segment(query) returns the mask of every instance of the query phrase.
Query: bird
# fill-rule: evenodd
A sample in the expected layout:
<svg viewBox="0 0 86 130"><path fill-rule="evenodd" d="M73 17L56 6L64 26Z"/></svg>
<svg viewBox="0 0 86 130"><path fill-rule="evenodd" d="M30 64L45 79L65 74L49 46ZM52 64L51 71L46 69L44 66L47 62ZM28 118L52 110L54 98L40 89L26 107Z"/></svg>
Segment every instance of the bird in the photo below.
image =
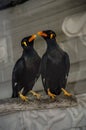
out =
<svg viewBox="0 0 86 130"><path fill-rule="evenodd" d="M55 99L58 94L59 96L61 92L65 93L63 94L70 97L72 94L68 92L65 90L67 82L67 80L70 68L70 62L69 55L63 50L61 48L57 43L56 38L56 33L54 31L50 30L45 30L43 31L39 31L37 34L43 38L46 42L47 46L47 48L45 52L42 57L41 62L41 77L43 85L45 91L48 95L50 98Z"/></svg>
<svg viewBox="0 0 86 130"><path fill-rule="evenodd" d="M36 35L34 34L32 35L31 35L22 39L21 44L22 49L23 47L23 51L21 56L16 62L13 68L12 75L12 98L16 98L19 97L24 101L28 101L28 97L25 95L29 92L31 93L39 99L41 95L32 90L34 86L35 82L36 82L40 75L40 67L41 59L37 52L35 50L33 46L34 44L34 40L36 39ZM22 93L21 91L22 89Z"/></svg>

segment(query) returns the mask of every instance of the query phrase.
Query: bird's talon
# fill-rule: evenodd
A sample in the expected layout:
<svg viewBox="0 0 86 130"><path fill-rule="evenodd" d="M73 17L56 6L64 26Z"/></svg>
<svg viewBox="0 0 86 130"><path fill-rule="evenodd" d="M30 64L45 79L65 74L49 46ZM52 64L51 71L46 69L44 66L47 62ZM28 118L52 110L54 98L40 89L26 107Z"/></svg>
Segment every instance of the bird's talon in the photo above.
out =
<svg viewBox="0 0 86 130"><path fill-rule="evenodd" d="M31 90L30 93L32 93L35 97L36 95L37 99L40 99L41 97L41 95Z"/></svg>
<svg viewBox="0 0 86 130"><path fill-rule="evenodd" d="M41 95L39 94L34 95L38 98L36 99L40 99L41 97Z"/></svg>
<svg viewBox="0 0 86 130"><path fill-rule="evenodd" d="M23 95L20 93L19 92L19 97L24 101L28 101L28 97Z"/></svg>
<svg viewBox="0 0 86 130"><path fill-rule="evenodd" d="M65 96L71 97L73 95L71 94L64 89L62 87L62 90Z"/></svg>
<svg viewBox="0 0 86 130"><path fill-rule="evenodd" d="M56 97L56 95L50 92L49 88L48 90L48 95L53 99L57 98Z"/></svg>
<svg viewBox="0 0 86 130"><path fill-rule="evenodd" d="M57 98L56 97L56 95L52 94L51 97L53 99Z"/></svg>
<svg viewBox="0 0 86 130"><path fill-rule="evenodd" d="M69 93L64 93L65 96L69 96L69 97L73 95Z"/></svg>

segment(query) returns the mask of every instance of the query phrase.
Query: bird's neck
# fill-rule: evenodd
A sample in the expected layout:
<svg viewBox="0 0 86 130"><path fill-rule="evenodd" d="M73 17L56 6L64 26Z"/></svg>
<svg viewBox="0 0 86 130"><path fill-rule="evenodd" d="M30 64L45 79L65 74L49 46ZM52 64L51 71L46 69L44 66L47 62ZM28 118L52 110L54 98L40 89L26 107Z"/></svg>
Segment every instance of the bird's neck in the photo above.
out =
<svg viewBox="0 0 86 130"><path fill-rule="evenodd" d="M50 50L56 48L58 46L56 40L57 39L48 39L46 40L47 44L47 49Z"/></svg>
<svg viewBox="0 0 86 130"><path fill-rule="evenodd" d="M29 56L33 54L34 49L31 47L30 48L23 50L23 57L24 55L27 56L29 55Z"/></svg>

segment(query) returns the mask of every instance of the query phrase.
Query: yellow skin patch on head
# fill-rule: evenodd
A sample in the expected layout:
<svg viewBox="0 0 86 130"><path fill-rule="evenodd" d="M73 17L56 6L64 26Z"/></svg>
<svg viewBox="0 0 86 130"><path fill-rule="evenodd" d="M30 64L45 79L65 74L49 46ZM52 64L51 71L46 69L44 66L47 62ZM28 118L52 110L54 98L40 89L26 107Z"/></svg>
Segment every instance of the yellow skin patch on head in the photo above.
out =
<svg viewBox="0 0 86 130"><path fill-rule="evenodd" d="M52 33L50 36L50 39L52 39L54 35Z"/></svg>
<svg viewBox="0 0 86 130"><path fill-rule="evenodd" d="M25 42L21 43L24 44L26 47L27 45L27 43Z"/></svg>

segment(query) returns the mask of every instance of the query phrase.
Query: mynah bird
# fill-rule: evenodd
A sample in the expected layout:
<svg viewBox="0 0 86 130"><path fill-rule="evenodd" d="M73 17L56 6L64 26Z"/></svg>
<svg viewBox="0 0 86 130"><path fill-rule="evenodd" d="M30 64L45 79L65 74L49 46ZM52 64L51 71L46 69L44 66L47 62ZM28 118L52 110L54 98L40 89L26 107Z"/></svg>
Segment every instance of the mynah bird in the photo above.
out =
<svg viewBox="0 0 86 130"><path fill-rule="evenodd" d="M30 92L39 99L40 98L40 94L37 93L31 90L33 89L35 83L40 75L40 65L41 59L37 53L34 49L33 47L35 38L36 38L36 35L33 34L33 35L23 38L21 42L21 45L23 49L23 51L22 55L15 64L14 69L13 67L12 78L12 88L13 92L12 94L12 98L20 97L22 100L27 101L28 99L29 98L25 95L29 92ZM21 93L22 88L23 90Z"/></svg>
<svg viewBox="0 0 86 130"><path fill-rule="evenodd" d="M68 73L69 75L70 64L70 60L68 54L60 48L61 47L57 44L56 39L56 33L54 31L50 30L44 30L46 31L41 31L37 33L39 35L44 38L45 42L46 40L47 47L46 51L43 55L41 61L41 76L44 89L49 96L53 99L63 91L65 96L70 96L72 95L65 90L67 81Z"/></svg>

